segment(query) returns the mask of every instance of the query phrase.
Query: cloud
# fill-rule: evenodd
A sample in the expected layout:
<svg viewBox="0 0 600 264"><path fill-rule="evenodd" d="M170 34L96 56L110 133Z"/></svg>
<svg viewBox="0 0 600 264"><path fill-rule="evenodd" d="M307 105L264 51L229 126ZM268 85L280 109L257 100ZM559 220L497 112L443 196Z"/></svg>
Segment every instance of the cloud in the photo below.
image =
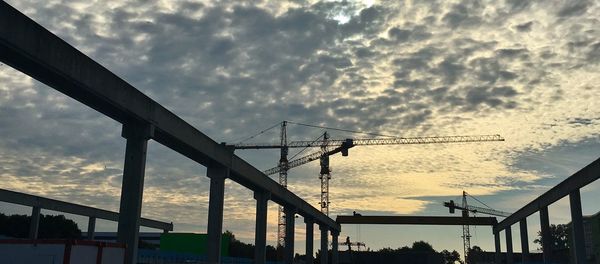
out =
<svg viewBox="0 0 600 264"><path fill-rule="evenodd" d="M561 8L557 13L558 16L563 17L576 16L584 14L589 6L589 2L586 0L580 0L578 1L567 1L565 5L561 7Z"/></svg>

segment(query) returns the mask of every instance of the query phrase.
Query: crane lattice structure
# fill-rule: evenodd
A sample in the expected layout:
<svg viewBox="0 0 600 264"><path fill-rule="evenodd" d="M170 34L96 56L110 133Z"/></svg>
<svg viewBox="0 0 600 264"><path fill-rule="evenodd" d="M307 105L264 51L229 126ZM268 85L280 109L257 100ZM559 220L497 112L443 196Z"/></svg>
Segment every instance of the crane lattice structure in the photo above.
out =
<svg viewBox="0 0 600 264"><path fill-rule="evenodd" d="M469 217L469 212L475 213L479 213L503 217L509 217L510 213L497 210L491 208L467 193L466 191L463 191L462 200L462 205L457 205L452 199L448 202L444 202L444 206L448 207L450 213L454 213L456 209L461 210L463 217ZM470 244L470 238L471 238L469 225L462 225L463 233L462 237L463 239L464 259L466 264L468 261L468 253L471 247ZM467 200L467 196L469 196L488 207L480 207L476 206L468 205Z"/></svg>
<svg viewBox="0 0 600 264"><path fill-rule="evenodd" d="M265 175L279 174L279 183L287 189L287 177L289 169L320 159L320 169L319 178L321 182L321 210L324 214L329 215L329 181L331 178L331 171L329 167L329 156L342 152L342 156L348 156L348 150L355 146L390 145L421 144L456 143L481 142L494 141L505 141L500 135L451 136L415 137L393 137L387 136L384 138L361 138L331 139L326 131L319 139L308 141L287 141L287 124L290 123L300 125L330 129L331 128L284 121L279 124L281 129L280 136L280 144L268 143L260 144L244 143L240 143L228 146L234 149L280 149L280 158L278 166L264 171ZM285 242L285 215L283 211L283 207L279 205L278 216L278 246L283 246ZM320 148L320 150L302 157L289 161L288 156L290 148ZM359 133L382 136L377 134L343 130L341 131Z"/></svg>

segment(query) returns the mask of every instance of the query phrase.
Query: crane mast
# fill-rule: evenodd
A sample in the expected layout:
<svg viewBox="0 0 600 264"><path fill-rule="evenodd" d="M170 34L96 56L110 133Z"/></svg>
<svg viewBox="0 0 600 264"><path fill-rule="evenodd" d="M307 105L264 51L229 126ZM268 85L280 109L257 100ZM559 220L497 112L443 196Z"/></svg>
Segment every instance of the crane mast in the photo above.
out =
<svg viewBox="0 0 600 264"><path fill-rule="evenodd" d="M288 151L289 151L287 139L287 122L283 121L281 124L280 141L280 158L278 166L279 170L279 184L287 189L287 177L289 168L288 161ZM283 247L285 242L285 220L284 207L281 205L279 205L278 210L278 246Z"/></svg>
<svg viewBox="0 0 600 264"><path fill-rule="evenodd" d="M444 202L444 206L449 208L449 213L454 213L456 209L462 210L462 217L469 217L469 212L477 213L481 213L491 215L503 217L507 217L512 214L490 208L479 207L477 206L468 205L467 200L467 195L466 191L463 191L462 198L462 205L457 205L452 199L448 202ZM468 260L468 253L470 248L470 238L471 238L469 225L462 225L463 233L462 237L463 239L464 254L465 264Z"/></svg>

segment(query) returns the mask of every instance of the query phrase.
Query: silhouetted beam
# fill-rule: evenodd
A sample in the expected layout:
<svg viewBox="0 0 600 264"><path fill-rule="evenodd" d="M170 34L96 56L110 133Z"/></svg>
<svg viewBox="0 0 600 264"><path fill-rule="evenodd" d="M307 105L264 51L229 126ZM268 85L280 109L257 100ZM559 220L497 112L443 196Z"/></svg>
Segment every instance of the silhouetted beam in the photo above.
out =
<svg viewBox="0 0 600 264"><path fill-rule="evenodd" d="M66 213L97 218L98 219L103 219L117 222L119 218L119 213L87 206L51 199L33 195L13 191L2 189L0 189L0 201L15 204L34 207L38 207L44 209ZM141 218L140 226L148 227L168 231L173 231L173 224L145 218Z"/></svg>
<svg viewBox="0 0 600 264"><path fill-rule="evenodd" d="M503 220L494 228L494 232L501 231L527 217L530 215L570 194L572 191L577 190L587 185L600 178L600 158L599 158L552 188L514 213Z"/></svg>
<svg viewBox="0 0 600 264"><path fill-rule="evenodd" d="M493 226L497 224L497 221L495 217L457 217L435 216L337 216L336 221L340 224L380 224L403 225L476 225Z"/></svg>
<svg viewBox="0 0 600 264"><path fill-rule="evenodd" d="M272 200L282 205L296 208L300 215L312 218L318 223L324 224L338 231L340 226L330 218L234 154L226 146L219 144L132 86L122 79L6 3L0 0L0 60L20 71L73 98L121 123L127 123L133 120L152 125L154 129L154 140L205 166L212 164L219 164L231 169L230 177L235 181L255 191L265 191L271 193Z"/></svg>

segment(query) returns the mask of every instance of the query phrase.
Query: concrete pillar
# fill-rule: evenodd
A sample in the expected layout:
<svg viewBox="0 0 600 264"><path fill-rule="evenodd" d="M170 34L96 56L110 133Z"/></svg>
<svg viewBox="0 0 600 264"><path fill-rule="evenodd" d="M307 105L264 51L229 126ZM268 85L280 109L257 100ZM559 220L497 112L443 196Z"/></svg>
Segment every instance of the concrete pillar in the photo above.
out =
<svg viewBox="0 0 600 264"><path fill-rule="evenodd" d="M35 205L32 209L31 221L30 223L29 238L32 239L37 239L38 237L38 233L40 217L41 208L36 206Z"/></svg>
<svg viewBox="0 0 600 264"><path fill-rule="evenodd" d="M550 227L548 211L548 207L544 207L539 210L540 218L541 231L542 237L542 241L543 257L544 263L552 263L552 241Z"/></svg>
<svg viewBox="0 0 600 264"><path fill-rule="evenodd" d="M284 256L284 260L286 264L292 264L294 257L294 239L295 223L295 219L296 209L285 206L284 208L285 218L286 227L285 225L285 235Z"/></svg>
<svg viewBox="0 0 600 264"><path fill-rule="evenodd" d="M529 244L528 239L527 222L526 218L525 218L520 221L520 233L521 245L522 259L522 263L527 263L529 260Z"/></svg>
<svg viewBox="0 0 600 264"><path fill-rule="evenodd" d="M94 239L95 227L96 221L96 217L89 217L88 220L87 237L88 240L92 240Z"/></svg>
<svg viewBox="0 0 600 264"><path fill-rule="evenodd" d="M513 250L512 237L512 233L511 226L510 226L505 229L506 243L507 259L506 263L509 264L513 264Z"/></svg>
<svg viewBox="0 0 600 264"><path fill-rule="evenodd" d="M496 264L500 264L501 262L501 249L500 238L499 233L494 233L495 254L495 262Z"/></svg>
<svg viewBox="0 0 600 264"><path fill-rule="evenodd" d="M325 264L329 263L328 262L328 227L324 225L320 225L319 228L321 232L321 248L320 259L320 263Z"/></svg>
<svg viewBox="0 0 600 264"><path fill-rule="evenodd" d="M306 229L306 250L305 248L306 256L306 263L311 264L314 262L313 250L314 244L314 222L311 218L305 217Z"/></svg>
<svg viewBox="0 0 600 264"><path fill-rule="evenodd" d="M126 244L125 257L126 255L125 264L137 264L137 257L140 219L141 214L146 157L147 147L147 143L153 134L153 127L149 125L140 124L132 122L123 125L122 136L127 139L121 193L117 236L117 241Z"/></svg>
<svg viewBox="0 0 600 264"><path fill-rule="evenodd" d="M572 222L573 242L574 253L575 253L574 259L576 264L582 264L586 263L586 256L583 225L582 210L581 203L580 190L578 189L571 192L569 196Z"/></svg>
<svg viewBox="0 0 600 264"><path fill-rule="evenodd" d="M221 244L223 220L224 192L224 184L225 180L229 175L229 168L218 165L207 166L207 175L210 179L210 186L209 203L207 233L208 237L207 252L207 259L209 264L221 263Z"/></svg>
<svg viewBox="0 0 600 264"><path fill-rule="evenodd" d="M332 235L332 264L337 264L339 263L338 250L338 243L339 231L331 231Z"/></svg>
<svg viewBox="0 0 600 264"><path fill-rule="evenodd" d="M267 225L267 211L268 200L270 199L270 195L268 192L258 191L254 191L254 197L256 200L256 213L255 236L255 241L254 264L264 264L266 261L266 247Z"/></svg>

